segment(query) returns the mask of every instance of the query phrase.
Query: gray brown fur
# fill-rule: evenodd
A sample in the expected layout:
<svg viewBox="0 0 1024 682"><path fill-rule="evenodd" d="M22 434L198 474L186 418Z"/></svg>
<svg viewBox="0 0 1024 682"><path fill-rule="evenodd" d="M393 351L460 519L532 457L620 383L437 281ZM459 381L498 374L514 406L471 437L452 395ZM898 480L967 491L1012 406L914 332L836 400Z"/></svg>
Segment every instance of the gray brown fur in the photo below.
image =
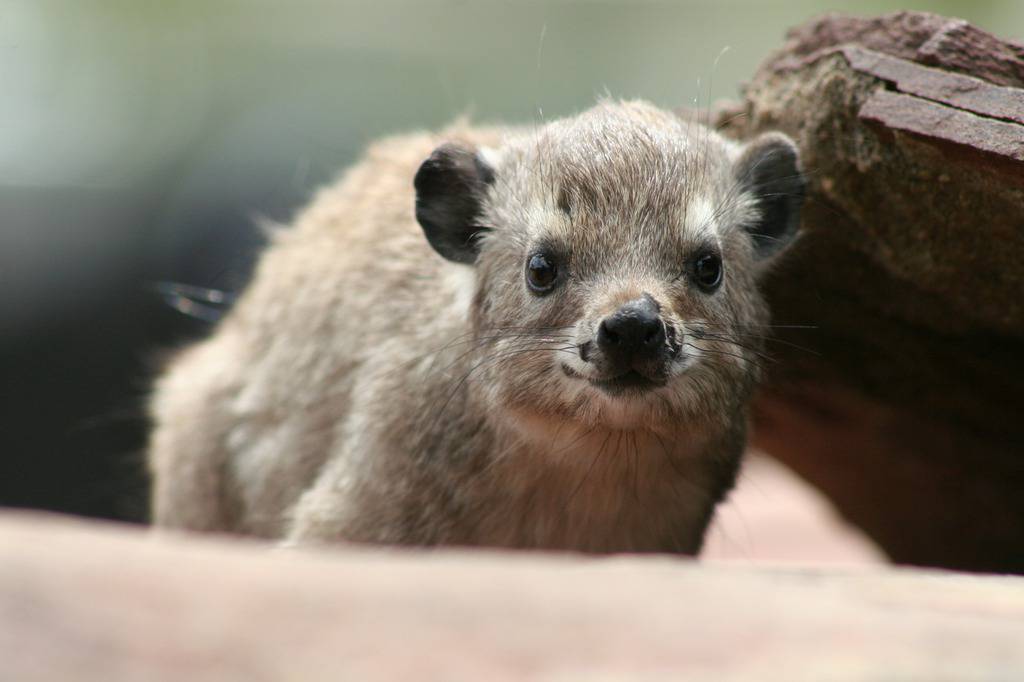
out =
<svg viewBox="0 0 1024 682"><path fill-rule="evenodd" d="M152 409L156 425L150 449L154 521L158 526L251 534L298 544L345 541L418 545L448 544L572 549L595 552L640 551L697 552L715 505L732 486L745 441L746 407L755 383L768 314L756 281L771 259L758 252L746 226L758 221L758 204L739 168L750 154L707 129L641 102L604 102L581 115L535 128L489 130L458 125L440 134L397 137L378 142L338 184L322 191L291 227L277 235L260 262L252 284L211 338L180 353L157 383ZM665 320L688 344L667 385L640 395L609 397L561 368L591 371L580 363L577 346L593 335L596 323L618 305L644 293L657 300ZM433 252L414 217L412 179L420 164L440 143L453 140L490 161L495 177L481 203L479 253L472 265L452 263ZM524 260L540 241L565 253L567 280L558 293L538 298L523 285ZM720 247L725 265L724 285L712 295L701 294L682 274L695 248L710 240ZM779 135L756 144L793 146ZM724 336L698 338L701 328Z"/></svg>

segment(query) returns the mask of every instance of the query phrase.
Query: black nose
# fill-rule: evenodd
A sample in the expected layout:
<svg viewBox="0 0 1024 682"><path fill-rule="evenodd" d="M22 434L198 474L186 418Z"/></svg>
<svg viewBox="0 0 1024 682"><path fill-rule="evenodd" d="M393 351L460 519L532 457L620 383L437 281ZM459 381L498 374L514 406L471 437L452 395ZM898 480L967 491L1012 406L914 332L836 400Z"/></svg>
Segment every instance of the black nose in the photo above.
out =
<svg viewBox="0 0 1024 682"><path fill-rule="evenodd" d="M665 328L660 316L659 308L651 297L646 295L641 298L628 302L602 321L598 329L597 344L603 352L622 362L627 362L649 358L662 351L665 341Z"/></svg>

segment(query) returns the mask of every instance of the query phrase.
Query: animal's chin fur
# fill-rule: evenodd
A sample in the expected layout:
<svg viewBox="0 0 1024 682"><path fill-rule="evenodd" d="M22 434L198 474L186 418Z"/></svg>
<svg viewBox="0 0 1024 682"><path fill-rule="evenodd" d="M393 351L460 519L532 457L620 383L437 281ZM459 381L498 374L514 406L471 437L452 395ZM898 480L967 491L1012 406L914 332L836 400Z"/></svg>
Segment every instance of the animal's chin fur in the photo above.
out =
<svg viewBox="0 0 1024 682"><path fill-rule="evenodd" d="M557 386L557 393L537 400L521 399L503 403L501 412L507 419L507 425L520 435L538 446L551 445L574 433L581 433L586 430L645 431L665 435L673 433L686 421L685 401L679 400L691 390L685 376L675 377L665 386L642 390L631 390L612 395L583 379L560 376L545 385L548 390Z"/></svg>

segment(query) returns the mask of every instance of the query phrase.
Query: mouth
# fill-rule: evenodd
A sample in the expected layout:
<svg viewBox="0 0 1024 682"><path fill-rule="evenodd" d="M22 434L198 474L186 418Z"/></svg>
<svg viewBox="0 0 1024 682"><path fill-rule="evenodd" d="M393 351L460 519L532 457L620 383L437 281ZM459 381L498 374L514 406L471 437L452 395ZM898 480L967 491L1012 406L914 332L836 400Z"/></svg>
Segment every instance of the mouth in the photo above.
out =
<svg viewBox="0 0 1024 682"><path fill-rule="evenodd" d="M645 376L634 370L631 370L623 374L607 379L591 379L590 384L607 393L615 396L633 393L642 393L664 385L665 380L655 380Z"/></svg>
<svg viewBox="0 0 1024 682"><path fill-rule="evenodd" d="M563 371L570 377L587 380L591 385L612 396L617 396L643 393L665 385L666 381L662 379L653 379L633 370L628 371L613 377L596 379L584 377L563 364Z"/></svg>

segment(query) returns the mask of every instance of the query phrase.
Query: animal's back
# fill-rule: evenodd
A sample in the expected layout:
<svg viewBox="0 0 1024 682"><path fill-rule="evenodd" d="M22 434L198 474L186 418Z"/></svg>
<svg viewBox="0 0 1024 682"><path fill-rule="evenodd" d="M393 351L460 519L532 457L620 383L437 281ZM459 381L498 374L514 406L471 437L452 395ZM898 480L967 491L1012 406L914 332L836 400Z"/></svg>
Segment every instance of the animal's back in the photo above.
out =
<svg viewBox="0 0 1024 682"><path fill-rule="evenodd" d="M155 424L148 461L154 478L153 519L158 525L199 530L243 532L275 538L286 532L287 512L323 467L350 411L360 371L385 356L390 366L415 361L413 348L425 352L457 331L445 309L465 303L465 289L458 280L463 267L440 259L426 243L414 218L412 176L441 137L422 134L388 138L377 143L337 183L322 190L289 228L278 230L259 262L251 285L210 338L177 354L157 384L152 409ZM502 135L498 130L472 130L459 127L445 132L487 143Z"/></svg>

